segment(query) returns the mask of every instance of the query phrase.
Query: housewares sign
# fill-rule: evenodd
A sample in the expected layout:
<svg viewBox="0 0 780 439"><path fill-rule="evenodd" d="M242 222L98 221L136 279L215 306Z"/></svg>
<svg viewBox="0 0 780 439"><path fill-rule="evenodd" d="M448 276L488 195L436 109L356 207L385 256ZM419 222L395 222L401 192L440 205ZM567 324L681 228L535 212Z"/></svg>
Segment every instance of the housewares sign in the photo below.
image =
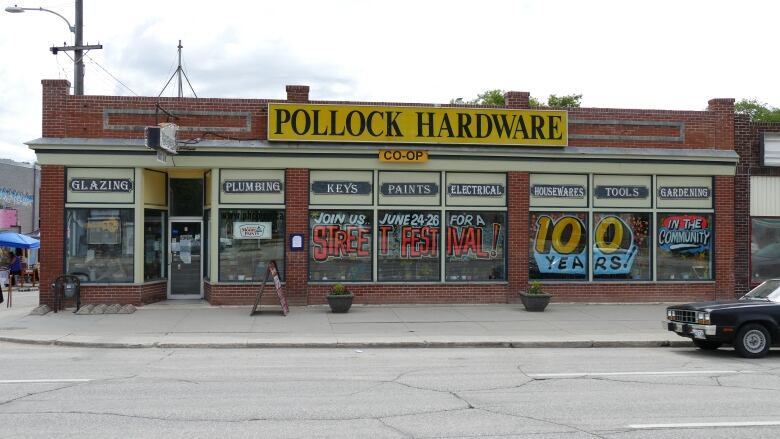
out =
<svg viewBox="0 0 780 439"><path fill-rule="evenodd" d="M269 115L268 140L279 141L366 142L394 143L523 145L534 146L567 146L568 128L567 113L562 111L486 109L465 108L323 105L308 104L269 104Z"/></svg>

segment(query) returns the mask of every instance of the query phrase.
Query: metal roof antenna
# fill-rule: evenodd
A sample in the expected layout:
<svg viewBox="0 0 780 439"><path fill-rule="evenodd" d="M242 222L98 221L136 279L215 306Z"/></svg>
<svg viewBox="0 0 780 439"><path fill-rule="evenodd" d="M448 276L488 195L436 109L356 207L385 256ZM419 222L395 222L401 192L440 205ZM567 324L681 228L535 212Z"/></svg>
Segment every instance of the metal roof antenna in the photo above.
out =
<svg viewBox="0 0 780 439"><path fill-rule="evenodd" d="M178 97L181 98L183 97L183 87L182 76L183 76L191 90L195 98L197 98L197 95L194 90L182 66L182 47L181 40L179 40L178 49L178 66L176 70L169 79L161 91L158 95L158 99L161 96L170 83L173 78L176 77L178 78Z"/></svg>

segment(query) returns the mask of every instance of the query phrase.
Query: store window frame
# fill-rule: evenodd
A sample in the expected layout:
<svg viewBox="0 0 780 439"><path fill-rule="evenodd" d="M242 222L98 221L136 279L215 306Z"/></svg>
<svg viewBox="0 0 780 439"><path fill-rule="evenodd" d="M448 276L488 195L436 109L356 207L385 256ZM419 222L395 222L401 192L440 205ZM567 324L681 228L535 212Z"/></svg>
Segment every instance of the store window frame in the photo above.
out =
<svg viewBox="0 0 780 439"><path fill-rule="evenodd" d="M392 284L439 285L464 283L473 284L508 284L509 256L508 246L510 237L508 228L512 217L507 206L509 197L508 176L506 172L483 172L451 171L458 174L470 173L477 174L502 174L506 195L502 205L479 205L457 204L448 205L444 191L448 171L402 171L406 172L438 173L439 191L438 204L428 205L380 204L377 187L379 180L379 173L385 171L393 172L397 170L363 169L356 169L350 171L361 172L372 171L372 202L351 204L318 202L313 204L310 191L309 196L308 212L315 211L336 211L363 210L372 212L373 216L372 259L372 275L370 281L355 281L348 279L340 280L307 280L311 284L331 284L335 282L345 282L357 284ZM379 219L380 211L402 211L414 212L435 212L439 215L440 227L438 245L439 249L438 266L439 274L437 280L406 281L402 280L379 280L379 247L378 243L379 235ZM504 236L504 257L503 268L506 278L502 280L452 280L448 281L445 277L446 269L446 221L448 214L453 211L458 212L468 211L479 212L501 212L505 215L506 226L502 232ZM310 171L333 171L333 169L318 168ZM311 260L311 254L307 253L307 261ZM311 252L311 244L306 251ZM308 186L311 187L311 176ZM308 233L312 233L309 226Z"/></svg>
<svg viewBox="0 0 780 439"><path fill-rule="evenodd" d="M709 278L704 279L700 277L684 279L663 279L659 278L660 268L658 242L655 243L654 268L655 266L655 281L663 283L688 283L697 282L714 283L716 280L715 276L716 270L716 244L717 240L716 231L716 216L714 210L702 209L660 209L655 212L655 236L658 233L660 224L658 216L668 214L691 215L701 214L699 215L709 215L710 219L709 224L709 228L711 232L709 247L710 256L707 271Z"/></svg>
<svg viewBox="0 0 780 439"><path fill-rule="evenodd" d="M559 279L533 279L530 275L530 261L533 256L530 252L529 244L529 280L537 280L543 283L650 283L714 283L716 270L716 243L718 238L716 234L716 223L717 219L714 207L716 203L716 193L713 181L709 208L694 208L686 209L678 207L671 207L659 208L656 201L656 196L659 185L658 177L670 176L666 174L652 174L652 184L649 208L594 207L594 175L636 175L645 176L649 174L613 174L589 173L576 175L587 175L587 207L549 206L531 207L529 201L529 232L530 230L530 219L532 212L556 211L561 212L586 212L589 223L588 228L588 258L586 279L581 280ZM593 258L593 247L595 239L593 232L594 222L594 214L617 213L623 214L632 213L650 213L650 223L648 227L652 233L648 234L651 265L651 276L649 280L618 279L594 279ZM710 215L711 243L710 279L658 279L659 266L657 244L658 222L658 216L669 213L692 214L703 214ZM699 177L697 176L681 175L678 177ZM541 174L556 174L542 172Z"/></svg>
<svg viewBox="0 0 780 439"><path fill-rule="evenodd" d="M780 275L774 276L755 278L754 275L754 253L752 250L754 219L767 220L776 220L780 224L780 216L758 216L750 215L749 234L750 239L748 253L750 256L748 263L748 276L750 285L755 286L763 282L768 279L780 277Z"/></svg>
<svg viewBox="0 0 780 439"><path fill-rule="evenodd" d="M168 211L162 209L144 208L144 225L143 229L144 237L144 267L143 282L146 283L167 280L168 276L167 268L168 252ZM146 230L147 218L150 214L155 215L160 215L161 221L162 234L160 236L160 254L161 258L160 263L160 269L161 277L147 278L146 261L146 253L148 250L146 247Z"/></svg>
<svg viewBox="0 0 780 439"><path fill-rule="evenodd" d="M135 284L135 236L138 228L135 222L135 208L127 205L80 205L66 205L64 211L64 226L66 234L63 244L63 264L66 272L77 275L83 284ZM97 240L100 236L89 237L87 232L83 233L84 243L87 247L103 245L119 246L119 260L123 253L131 263L127 264L122 262L116 263L117 257L107 258L100 258L95 249L87 248L82 267L77 270L70 266L69 259L76 256L69 254L70 248L74 246L71 233L76 232L68 230L69 211L88 211L87 221L92 218L91 211L121 211L118 213L120 222L118 226L119 233L118 242L111 244L89 244L90 240ZM116 273L119 267L126 277L115 281L106 276L110 273ZM113 217L95 216L96 220L109 220ZM127 236L126 230L132 231L132 236ZM98 271L102 264L104 270ZM99 274L101 277L93 281ZM111 271L107 268L111 264ZM132 227L127 226L132 223Z"/></svg>
<svg viewBox="0 0 780 439"><path fill-rule="evenodd" d="M376 252L375 251L376 235L376 225L375 210L367 206L353 206L350 208L333 208L320 206L315 208L310 207L308 211L309 218L308 229L309 239L307 257L307 281L311 283L326 283L339 282L362 283L368 283L373 282ZM313 212L344 213L348 218L350 214L358 215L364 212L369 214L371 217L369 221L371 225L370 229L369 254L369 280L355 280L343 278L323 279L313 279L312 275L314 264L314 244L313 246L314 235L311 220Z"/></svg>
<svg viewBox="0 0 780 439"><path fill-rule="evenodd" d="M267 259L266 262L275 261L279 270L280 281L284 282L286 278L287 262L286 228L287 212L284 206L264 206L260 208L245 205L239 206L220 206L217 210L217 235L213 239L217 239L217 253L215 261L217 265L217 282L222 283L239 283L243 284L262 283L266 275L266 270L258 270L259 262L256 261L251 276L234 274L234 279L229 278L230 274L225 273L227 278L223 278L223 252L221 248L222 232L223 221L222 216L223 212L228 211L260 211L267 212L282 213L282 218L278 230L279 238L282 248L282 253L281 258L273 259ZM245 278L240 280L239 276ZM253 279L246 279L250 277Z"/></svg>

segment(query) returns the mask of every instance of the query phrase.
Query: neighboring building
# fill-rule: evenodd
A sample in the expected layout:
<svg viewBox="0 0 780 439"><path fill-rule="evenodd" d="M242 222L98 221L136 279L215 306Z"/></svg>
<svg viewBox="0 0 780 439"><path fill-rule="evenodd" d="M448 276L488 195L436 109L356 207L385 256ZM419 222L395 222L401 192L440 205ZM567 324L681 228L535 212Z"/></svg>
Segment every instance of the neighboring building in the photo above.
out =
<svg viewBox="0 0 780 439"><path fill-rule="evenodd" d="M735 186L735 277L738 293L743 294L764 280L771 278L780 278L780 123L750 123L747 116L738 116L736 127L737 139L736 148L741 160L738 165Z"/></svg>
<svg viewBox="0 0 780 439"><path fill-rule="evenodd" d="M287 100L71 96L67 80L44 80L43 85L43 137L29 142L42 166L41 276L44 286L65 271L82 277L82 302L148 303L169 298L204 298L213 304L252 304L271 259L278 263L288 300L293 304L322 304L333 282L347 283L357 303L510 303L536 279L559 301L605 302L680 301L731 298L734 293L735 120L733 99L712 99L706 111L643 110L586 108L530 109L528 92L508 92L506 108L453 105L310 101L308 86L287 86ZM144 128L168 122L178 124L178 154L164 157L145 147ZM50 304L52 297L44 290L40 301Z"/></svg>
<svg viewBox="0 0 780 439"><path fill-rule="evenodd" d="M37 164L21 163L6 159L0 159L0 230L8 230L23 233L31 233L38 230L39 211L38 206L38 194L40 186L40 168Z"/></svg>

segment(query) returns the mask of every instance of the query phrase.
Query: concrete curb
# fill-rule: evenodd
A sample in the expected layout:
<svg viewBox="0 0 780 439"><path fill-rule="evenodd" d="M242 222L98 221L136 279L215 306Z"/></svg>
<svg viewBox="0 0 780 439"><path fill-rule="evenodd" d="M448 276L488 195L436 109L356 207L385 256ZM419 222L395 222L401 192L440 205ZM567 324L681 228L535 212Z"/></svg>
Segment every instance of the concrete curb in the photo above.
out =
<svg viewBox="0 0 780 439"><path fill-rule="evenodd" d="M286 349L297 348L348 349L393 348L548 348L653 348L668 347L672 348L693 347L693 343L685 340L675 341L664 340L644 341L528 341L506 342L386 342L249 342L223 343L167 343L163 342L145 343L82 342L58 340L40 340L6 337L0 337L0 342L35 345L48 345L70 347L124 349L150 349L154 348L165 349L265 349L282 348Z"/></svg>

